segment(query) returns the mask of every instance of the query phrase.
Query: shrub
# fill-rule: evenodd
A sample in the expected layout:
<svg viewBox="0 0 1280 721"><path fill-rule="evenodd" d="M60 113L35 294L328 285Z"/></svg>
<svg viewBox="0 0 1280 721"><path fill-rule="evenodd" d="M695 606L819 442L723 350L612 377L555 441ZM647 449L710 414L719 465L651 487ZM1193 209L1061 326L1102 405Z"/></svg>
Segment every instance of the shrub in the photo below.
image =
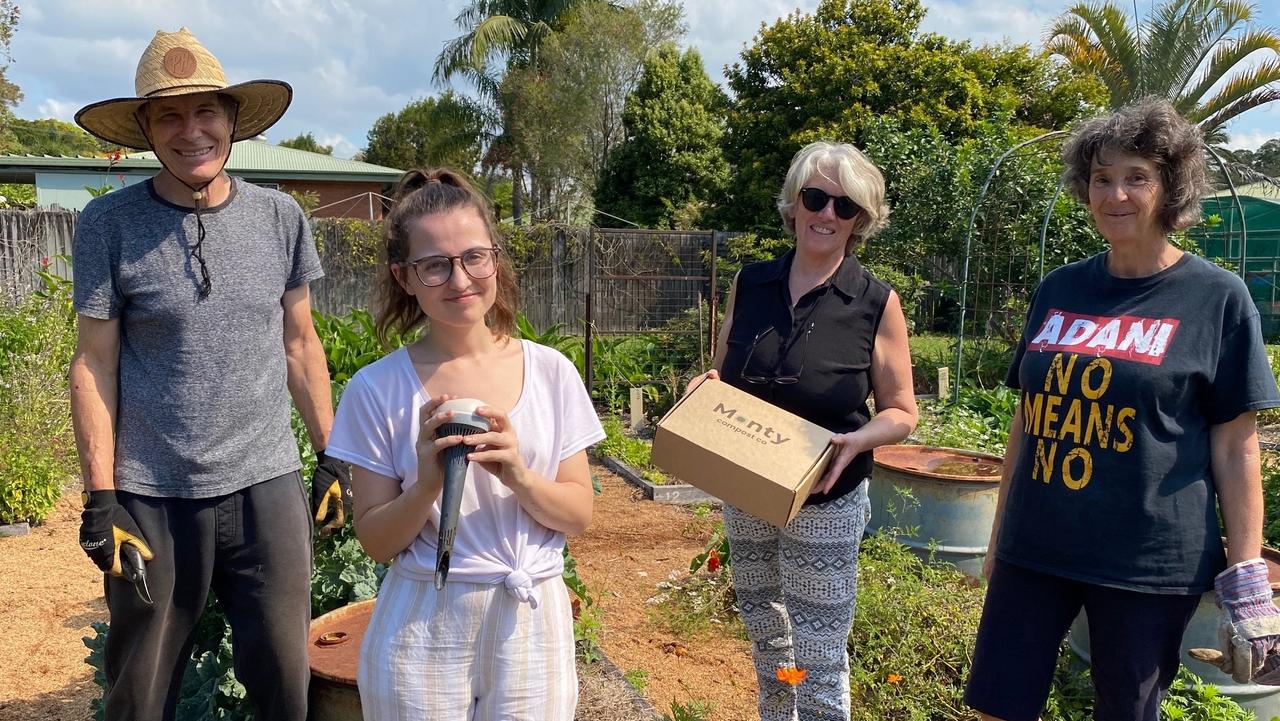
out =
<svg viewBox="0 0 1280 721"><path fill-rule="evenodd" d="M981 611L983 591L972 586L963 575L951 570L927 565L888 535L879 533L863 539L857 605L849 641L853 719L860 721L904 719L937 721L974 718L962 702L963 684L968 671L972 639Z"/></svg>
<svg viewBox="0 0 1280 721"><path fill-rule="evenodd" d="M1018 392L1005 386L997 386L989 390L963 385L958 392L956 400L942 399L921 404L920 418L913 438L923 444L984 452L1003 456L1007 443L1009 426L1018 402Z"/></svg>
<svg viewBox="0 0 1280 721"><path fill-rule="evenodd" d="M44 286L20 303L0 303L0 480L0 524L19 522L39 523L48 515L61 495L62 489L77 473L77 458L70 418L70 400L67 374L76 340L75 314L71 304L71 282L48 273L38 272Z"/></svg>

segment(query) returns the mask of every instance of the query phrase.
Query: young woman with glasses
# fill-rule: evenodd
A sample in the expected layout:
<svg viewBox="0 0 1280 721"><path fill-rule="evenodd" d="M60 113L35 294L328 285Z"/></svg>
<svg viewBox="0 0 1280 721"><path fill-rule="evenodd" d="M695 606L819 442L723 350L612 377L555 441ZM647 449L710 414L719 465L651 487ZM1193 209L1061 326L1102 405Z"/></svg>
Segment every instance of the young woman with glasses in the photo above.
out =
<svg viewBox="0 0 1280 721"><path fill-rule="evenodd" d="M387 260L376 330L382 339L423 326L421 338L357 372L343 393L327 453L352 464L355 530L364 548L374 560L393 563L382 586L360 653L358 681L365 720L398 718L572 720L577 698L571 606L561 575L565 534L582 532L591 518L593 494L585 448L605 437L575 366L553 349L514 338L516 287L511 264L502 251L487 202L461 175L448 171L410 171L401 180L395 204L383 223ZM472 448L448 577L440 591L433 584L443 482L441 452L460 443ZM438 410L444 401L464 396L487 403L477 412L491 423L490 431L468 436L435 436L452 415Z"/></svg>
<svg viewBox="0 0 1280 721"><path fill-rule="evenodd" d="M734 280L716 352L715 370L694 380L714 376L833 431L836 454L799 515L782 529L726 505L723 513L733 555L732 570L740 611L752 642L759 689L759 713L763 721L850 718L849 665L846 642L852 623L856 591L858 547L870 510L867 489L874 447L899 442L911 432L917 420L905 319L897 294L863 268L851 252L885 225L888 214L881 172L852 145L816 142L795 155L777 202L785 227L795 238L795 247L779 259L745 266ZM795 666L808 672L803 683L793 687L779 679L778 668ZM866 400L874 395L877 413L872 417Z"/></svg>

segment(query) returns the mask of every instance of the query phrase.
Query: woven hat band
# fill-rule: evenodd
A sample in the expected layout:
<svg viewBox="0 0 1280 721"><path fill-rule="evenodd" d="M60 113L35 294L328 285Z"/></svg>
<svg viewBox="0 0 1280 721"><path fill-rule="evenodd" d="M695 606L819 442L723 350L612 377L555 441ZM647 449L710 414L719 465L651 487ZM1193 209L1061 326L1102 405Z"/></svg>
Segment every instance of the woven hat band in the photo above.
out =
<svg viewBox="0 0 1280 721"><path fill-rule="evenodd" d="M156 98L172 96L176 96L206 92L216 92L224 90L227 86L223 85L219 86L209 85L177 85L170 87L159 88L144 96L148 98Z"/></svg>

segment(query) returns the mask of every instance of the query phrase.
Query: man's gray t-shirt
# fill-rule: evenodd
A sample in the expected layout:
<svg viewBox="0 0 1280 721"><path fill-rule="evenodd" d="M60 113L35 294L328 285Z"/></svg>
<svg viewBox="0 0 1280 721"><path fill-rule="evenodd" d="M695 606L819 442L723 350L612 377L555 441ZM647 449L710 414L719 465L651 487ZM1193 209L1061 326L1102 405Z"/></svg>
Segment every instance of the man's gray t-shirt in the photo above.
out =
<svg viewBox="0 0 1280 721"><path fill-rule="evenodd" d="M323 276L308 224L297 204L288 195L234 179L229 200L200 214L206 231L202 252L212 284L210 295L200 298L201 272L193 251L198 237L195 211L169 203L156 194L149 180L92 200L79 217L73 245L74 304L78 313L96 319L120 319L120 348L114 481L118 490L151 496L205 498L229 493L301 468L291 426L284 345L282 297L285 291Z"/></svg>

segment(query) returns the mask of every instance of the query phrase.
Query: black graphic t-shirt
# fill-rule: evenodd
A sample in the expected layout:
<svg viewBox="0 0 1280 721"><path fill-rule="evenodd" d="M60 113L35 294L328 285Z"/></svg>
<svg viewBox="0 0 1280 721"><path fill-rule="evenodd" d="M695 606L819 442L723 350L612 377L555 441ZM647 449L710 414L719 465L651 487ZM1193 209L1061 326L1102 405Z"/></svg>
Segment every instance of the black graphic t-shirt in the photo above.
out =
<svg viewBox="0 0 1280 721"><path fill-rule="evenodd" d="M1113 277L1106 269L1106 252L1052 271L1037 288L1006 384L1021 391L1023 433L1001 526L996 557L1019 566L1100 585L1151 593L1197 593L1211 589L1213 577L1225 567L1210 458L1209 427L1232 420L1244 411L1280 406L1280 395L1264 349L1257 309L1241 279L1189 253L1156 275L1133 279Z"/></svg>

